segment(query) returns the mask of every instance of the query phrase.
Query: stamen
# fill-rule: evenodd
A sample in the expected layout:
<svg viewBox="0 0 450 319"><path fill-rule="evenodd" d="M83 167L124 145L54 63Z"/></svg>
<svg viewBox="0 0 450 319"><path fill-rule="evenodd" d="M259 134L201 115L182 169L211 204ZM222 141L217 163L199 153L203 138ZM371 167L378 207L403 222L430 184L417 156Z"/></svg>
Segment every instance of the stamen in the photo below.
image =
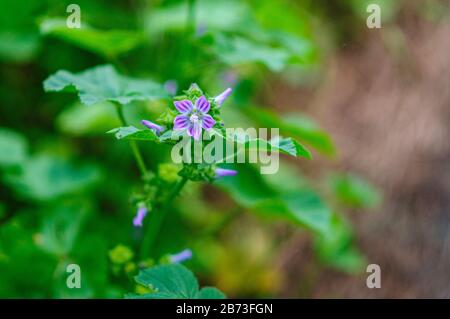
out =
<svg viewBox="0 0 450 319"><path fill-rule="evenodd" d="M199 121L199 118L197 114L192 114L190 117L190 121L193 123L195 123Z"/></svg>

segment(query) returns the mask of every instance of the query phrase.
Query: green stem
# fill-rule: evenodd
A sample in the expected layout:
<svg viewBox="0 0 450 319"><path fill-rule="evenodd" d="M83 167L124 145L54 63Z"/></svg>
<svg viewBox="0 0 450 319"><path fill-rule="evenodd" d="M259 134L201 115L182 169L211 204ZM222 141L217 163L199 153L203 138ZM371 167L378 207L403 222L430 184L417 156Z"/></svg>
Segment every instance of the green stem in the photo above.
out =
<svg viewBox="0 0 450 319"><path fill-rule="evenodd" d="M183 177L175 186L164 202L160 209L150 212L148 220L146 227L143 241L141 246L140 255L141 260L145 259L149 254L152 249L166 214L172 202L175 198L180 192L186 183L187 179Z"/></svg>
<svg viewBox="0 0 450 319"><path fill-rule="evenodd" d="M147 176L148 173L147 170L145 163L138 147L136 141L129 141L130 146L133 154L135 158L142 175L143 176ZM122 105L118 104L120 103L115 103L116 110L120 121L123 126L128 126L127 122L124 115Z"/></svg>

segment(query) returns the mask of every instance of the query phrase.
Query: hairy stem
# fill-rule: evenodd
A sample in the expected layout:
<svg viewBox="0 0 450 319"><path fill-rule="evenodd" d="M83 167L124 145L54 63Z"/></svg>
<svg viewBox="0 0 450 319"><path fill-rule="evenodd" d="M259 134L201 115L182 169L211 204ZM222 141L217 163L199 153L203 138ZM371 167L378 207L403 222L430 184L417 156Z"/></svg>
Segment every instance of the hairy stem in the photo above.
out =
<svg viewBox="0 0 450 319"><path fill-rule="evenodd" d="M145 163L138 147L136 141L129 141L130 146L133 154L136 160L138 166L141 172L142 176L146 176L148 172ZM124 126L128 126L127 122L124 116L122 105L115 103L116 110L121 123Z"/></svg>
<svg viewBox="0 0 450 319"><path fill-rule="evenodd" d="M162 205L160 209L150 212L144 235L144 238L141 246L140 255L141 260L145 259L149 254L152 250L156 239L166 214L171 205L173 201L180 192L186 183L187 179L183 177L174 187Z"/></svg>

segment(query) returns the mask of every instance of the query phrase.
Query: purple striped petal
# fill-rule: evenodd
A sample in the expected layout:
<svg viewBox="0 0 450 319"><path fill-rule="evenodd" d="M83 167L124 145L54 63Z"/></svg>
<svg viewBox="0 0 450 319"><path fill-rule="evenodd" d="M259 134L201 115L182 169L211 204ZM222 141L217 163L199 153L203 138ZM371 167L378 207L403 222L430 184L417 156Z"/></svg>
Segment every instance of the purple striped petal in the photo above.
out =
<svg viewBox="0 0 450 319"><path fill-rule="evenodd" d="M184 100L180 101L175 101L174 104L178 111L183 114L186 114L192 111L193 107L192 102L188 100Z"/></svg>
<svg viewBox="0 0 450 319"><path fill-rule="evenodd" d="M232 92L232 90L231 88L227 88L226 90L214 98L215 103L220 107L229 96Z"/></svg>
<svg viewBox="0 0 450 319"><path fill-rule="evenodd" d="M164 127L163 127L152 122L147 120L142 120L141 123L148 128L155 131L155 133L159 134L160 133L163 131L164 131Z"/></svg>
<svg viewBox="0 0 450 319"><path fill-rule="evenodd" d="M209 130L210 129L214 126L216 122L209 114L204 114L202 118L202 126L205 130Z"/></svg>
<svg viewBox="0 0 450 319"><path fill-rule="evenodd" d="M192 123L192 125L193 126L189 127L187 131L189 136L192 136L195 140L199 140L202 134L202 127L200 123L198 122L194 123Z"/></svg>
<svg viewBox="0 0 450 319"><path fill-rule="evenodd" d="M228 169L216 168L215 172L216 174L216 176L214 177L218 178L226 176L235 176L238 172L235 170Z"/></svg>
<svg viewBox="0 0 450 319"><path fill-rule="evenodd" d="M144 206L140 207L139 207L136 215L133 220L133 225L136 227L142 227L143 225L143 221L148 211L147 211L146 207L142 207Z"/></svg>
<svg viewBox="0 0 450 319"><path fill-rule="evenodd" d="M177 130L186 129L190 127L190 123L189 118L187 115L179 115L175 117L174 122L174 128L172 129Z"/></svg>
<svg viewBox="0 0 450 319"><path fill-rule="evenodd" d="M208 113L208 112L210 108L210 104L205 97L206 96L201 96L201 97L197 99L195 104L197 110L203 113Z"/></svg>

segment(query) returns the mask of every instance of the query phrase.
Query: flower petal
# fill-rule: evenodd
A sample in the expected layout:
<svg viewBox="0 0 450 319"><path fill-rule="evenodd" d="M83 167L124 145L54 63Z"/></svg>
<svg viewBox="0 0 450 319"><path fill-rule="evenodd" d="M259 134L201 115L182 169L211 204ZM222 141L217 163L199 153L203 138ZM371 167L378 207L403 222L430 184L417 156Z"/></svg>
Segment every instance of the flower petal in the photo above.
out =
<svg viewBox="0 0 450 319"><path fill-rule="evenodd" d="M202 118L202 126L205 130L209 130L210 129L214 126L216 122L209 114L204 114Z"/></svg>
<svg viewBox="0 0 450 319"><path fill-rule="evenodd" d="M220 107L232 92L232 89L230 88L228 88L220 94L214 98L215 103Z"/></svg>
<svg viewBox="0 0 450 319"><path fill-rule="evenodd" d="M174 121L174 125L173 129L176 130L186 129L189 128L190 124L189 117L186 115L179 115L175 117Z"/></svg>
<svg viewBox="0 0 450 319"><path fill-rule="evenodd" d="M209 101L204 97L206 96L201 96L201 97L197 99L195 104L197 110L203 113L208 113L209 109L210 109L210 105Z"/></svg>
<svg viewBox="0 0 450 319"><path fill-rule="evenodd" d="M191 101L189 100L183 100L181 101L175 101L174 104L177 109L180 113L185 114L189 113L193 109L193 105Z"/></svg>
<svg viewBox="0 0 450 319"><path fill-rule="evenodd" d="M237 174L238 172L236 170L228 169L216 168L215 172L216 174L216 178L224 177L225 176L233 176Z"/></svg>
<svg viewBox="0 0 450 319"><path fill-rule="evenodd" d="M179 263L188 260L192 258L192 252L190 249L186 249L174 255L171 255L170 257L170 261L173 263Z"/></svg>
<svg viewBox="0 0 450 319"><path fill-rule="evenodd" d="M188 135L193 137L195 140L199 140L202 134L202 127L200 123L198 122L194 123L193 123L191 127L189 127L187 131Z"/></svg>
<svg viewBox="0 0 450 319"><path fill-rule="evenodd" d="M141 123L148 128L155 131L155 133L159 134L160 133L163 131L164 131L164 127L163 127L152 122L147 120L142 120Z"/></svg>
<svg viewBox="0 0 450 319"><path fill-rule="evenodd" d="M133 220L133 225L136 227L142 227L143 225L143 221L148 212L148 210L144 207L139 207L137 211L137 213Z"/></svg>

